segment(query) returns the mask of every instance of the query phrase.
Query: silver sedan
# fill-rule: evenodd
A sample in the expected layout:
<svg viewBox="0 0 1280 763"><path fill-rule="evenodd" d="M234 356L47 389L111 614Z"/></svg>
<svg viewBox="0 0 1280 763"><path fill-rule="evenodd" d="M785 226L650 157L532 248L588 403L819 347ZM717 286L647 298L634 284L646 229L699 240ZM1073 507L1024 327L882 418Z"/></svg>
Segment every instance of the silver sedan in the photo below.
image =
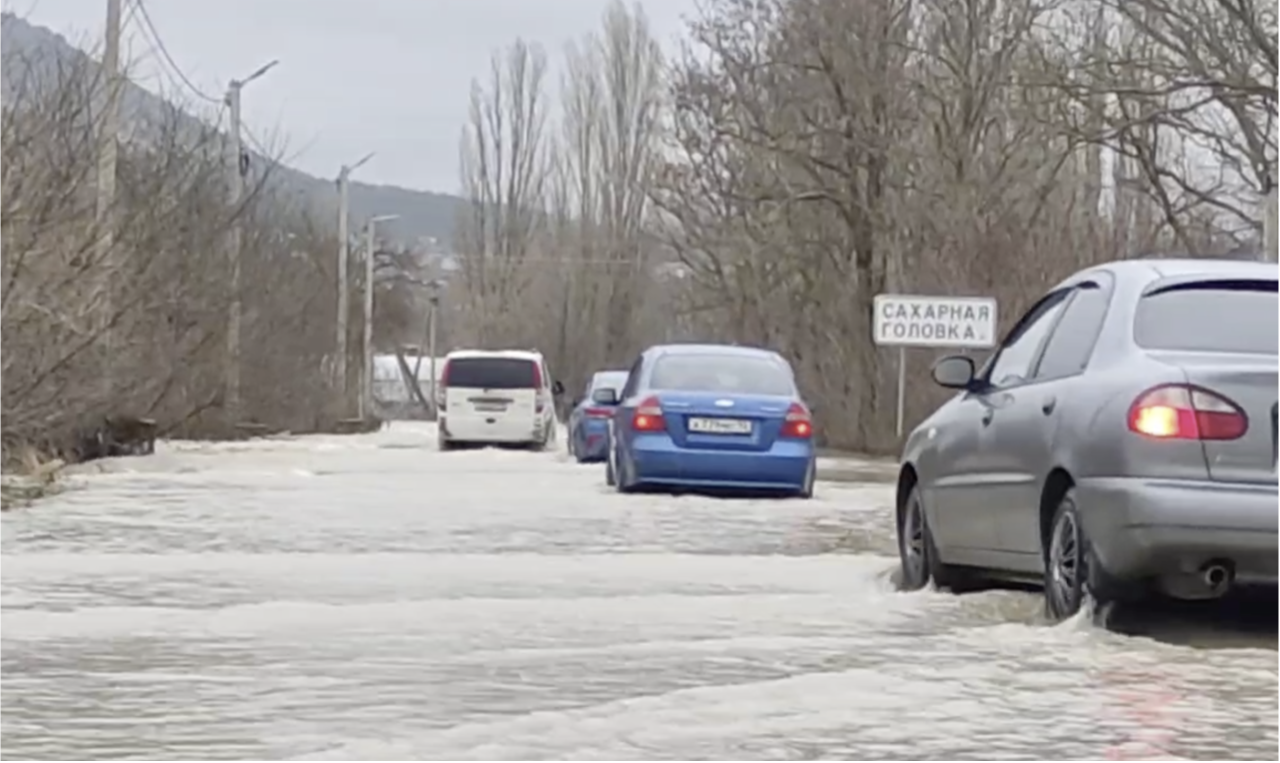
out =
<svg viewBox="0 0 1280 763"><path fill-rule="evenodd" d="M1070 618L1091 597L1098 605L1157 593L1182 599L1217 598L1238 584L1277 585L1277 279L1280 269L1273 263L1214 260L1123 260L1084 270L1060 283L1023 315L981 370L966 356L943 357L933 368L934 380L958 392L910 434L903 451L897 494L897 522L903 586L961 589L981 580L1043 583L1047 614L1054 619Z"/></svg>

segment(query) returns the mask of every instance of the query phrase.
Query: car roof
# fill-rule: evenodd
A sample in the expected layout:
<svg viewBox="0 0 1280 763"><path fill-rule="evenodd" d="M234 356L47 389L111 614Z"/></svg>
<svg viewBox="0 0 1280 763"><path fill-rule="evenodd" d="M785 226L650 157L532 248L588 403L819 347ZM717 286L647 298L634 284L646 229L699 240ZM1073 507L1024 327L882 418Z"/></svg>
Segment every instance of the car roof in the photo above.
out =
<svg viewBox="0 0 1280 763"><path fill-rule="evenodd" d="M735 356L749 356L773 359L781 359L780 355L773 351L755 347L726 344L694 343L657 345L650 348L649 353L655 355L712 355Z"/></svg>
<svg viewBox="0 0 1280 763"><path fill-rule="evenodd" d="M543 358L540 352L529 350L486 350L464 349L452 351L446 356L446 360L453 359L486 358L502 358L519 359L533 361L539 361Z"/></svg>
<svg viewBox="0 0 1280 763"><path fill-rule="evenodd" d="M1130 276L1150 280L1171 277L1188 277L1274 279L1280 274L1280 265L1274 262L1218 258L1151 258L1119 260L1095 266L1081 271L1078 275L1082 276L1101 270L1113 272L1121 276Z"/></svg>

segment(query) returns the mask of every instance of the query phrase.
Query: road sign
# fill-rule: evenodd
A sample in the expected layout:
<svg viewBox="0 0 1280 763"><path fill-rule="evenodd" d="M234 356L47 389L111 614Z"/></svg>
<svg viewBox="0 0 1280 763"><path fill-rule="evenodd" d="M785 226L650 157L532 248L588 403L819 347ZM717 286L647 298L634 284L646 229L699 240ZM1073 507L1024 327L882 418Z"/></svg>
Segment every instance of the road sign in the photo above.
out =
<svg viewBox="0 0 1280 763"><path fill-rule="evenodd" d="M898 347L896 432L900 438L903 434L905 413L906 364L905 351L907 347L955 348L987 348L996 345L997 304L995 299L983 297L957 297L881 294L874 297L873 339L877 345Z"/></svg>
<svg viewBox="0 0 1280 763"><path fill-rule="evenodd" d="M995 298L880 294L874 298L874 341L879 345L906 347L923 347L986 348L996 345L997 305Z"/></svg>

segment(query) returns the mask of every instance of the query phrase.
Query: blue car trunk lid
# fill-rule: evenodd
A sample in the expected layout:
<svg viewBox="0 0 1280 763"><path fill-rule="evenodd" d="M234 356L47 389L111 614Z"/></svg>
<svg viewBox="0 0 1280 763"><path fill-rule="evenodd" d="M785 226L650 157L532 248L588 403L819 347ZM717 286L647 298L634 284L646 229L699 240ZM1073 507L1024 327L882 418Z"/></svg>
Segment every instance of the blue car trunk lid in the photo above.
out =
<svg viewBox="0 0 1280 763"><path fill-rule="evenodd" d="M789 397L695 392L662 392L658 394L668 433L678 447L705 450L745 451L765 451L772 447L779 435L793 399ZM741 432L731 430L735 422L740 422Z"/></svg>

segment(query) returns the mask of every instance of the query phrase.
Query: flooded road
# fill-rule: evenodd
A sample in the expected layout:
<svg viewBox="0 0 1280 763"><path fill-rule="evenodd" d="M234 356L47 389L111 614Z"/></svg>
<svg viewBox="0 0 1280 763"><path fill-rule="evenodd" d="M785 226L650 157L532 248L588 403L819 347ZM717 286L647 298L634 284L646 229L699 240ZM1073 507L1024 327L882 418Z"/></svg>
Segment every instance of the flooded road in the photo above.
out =
<svg viewBox="0 0 1280 763"><path fill-rule="evenodd" d="M1046 626L1035 594L997 591L966 596L894 592L890 487L872 483L820 483L817 499L808 502L616 495L604 487L601 467L572 465L561 453L436 452L430 428L406 424L374 435L215 445L179 444L80 479L78 488L3 519L3 752L5 759L660 759L1276 759L1277 657L1273 636L1206 648L1109 633L1080 622Z"/></svg>

